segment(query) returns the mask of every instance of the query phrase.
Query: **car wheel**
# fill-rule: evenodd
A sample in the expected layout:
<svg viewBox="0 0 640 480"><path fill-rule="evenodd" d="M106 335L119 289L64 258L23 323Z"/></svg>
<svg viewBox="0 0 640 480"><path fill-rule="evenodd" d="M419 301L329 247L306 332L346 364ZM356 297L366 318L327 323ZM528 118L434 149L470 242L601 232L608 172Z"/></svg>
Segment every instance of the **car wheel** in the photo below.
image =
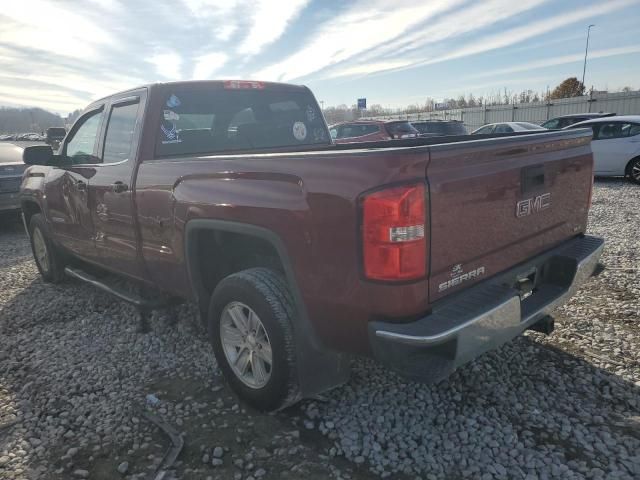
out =
<svg viewBox="0 0 640 480"><path fill-rule="evenodd" d="M64 279L64 263L63 258L50 239L46 222L42 214L34 214L31 218L29 225L30 241L36 265L42 277L46 282L53 283L58 283Z"/></svg>
<svg viewBox="0 0 640 480"><path fill-rule="evenodd" d="M640 184L640 156L631 160L627 168L627 174L630 180L636 184Z"/></svg>
<svg viewBox="0 0 640 480"><path fill-rule="evenodd" d="M228 276L219 283L211 298L208 317L208 329L217 362L231 387L242 400L262 411L278 410L292 404L299 399L292 322L294 311L292 297L283 277L273 270L265 268L251 268Z"/></svg>

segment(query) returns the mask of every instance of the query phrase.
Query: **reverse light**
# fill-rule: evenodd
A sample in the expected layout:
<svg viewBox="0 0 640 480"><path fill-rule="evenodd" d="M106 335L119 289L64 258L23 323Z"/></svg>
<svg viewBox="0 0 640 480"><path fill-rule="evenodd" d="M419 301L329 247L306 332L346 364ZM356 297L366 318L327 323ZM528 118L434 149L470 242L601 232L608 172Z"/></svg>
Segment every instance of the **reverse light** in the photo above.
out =
<svg viewBox="0 0 640 480"><path fill-rule="evenodd" d="M424 277L426 270L425 202L425 186L421 183L395 187L370 193L362 198L362 230L364 275L367 279L389 281L407 281Z"/></svg>

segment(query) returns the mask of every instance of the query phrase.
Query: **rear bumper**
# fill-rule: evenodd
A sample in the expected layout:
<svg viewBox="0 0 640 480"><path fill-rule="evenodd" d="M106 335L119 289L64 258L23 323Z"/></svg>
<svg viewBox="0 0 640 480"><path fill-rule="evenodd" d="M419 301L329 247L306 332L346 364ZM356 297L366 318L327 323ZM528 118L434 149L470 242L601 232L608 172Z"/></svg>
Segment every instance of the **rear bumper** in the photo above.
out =
<svg viewBox="0 0 640 480"><path fill-rule="evenodd" d="M6 192L0 193L0 212L12 211L16 211L20 209L19 191L14 192Z"/></svg>
<svg viewBox="0 0 640 480"><path fill-rule="evenodd" d="M582 236L571 240L512 269L436 303L431 313L425 317L411 323L395 323L375 321L369 324L369 339L374 356L383 364L403 375L418 380L430 382L439 380L447 376L457 368L487 351L494 349L518 335L548 315L556 308L566 302L594 272L604 247L604 240L596 237ZM531 294L521 299L522 293L517 287L518 280L526 277L534 278L534 287Z"/></svg>

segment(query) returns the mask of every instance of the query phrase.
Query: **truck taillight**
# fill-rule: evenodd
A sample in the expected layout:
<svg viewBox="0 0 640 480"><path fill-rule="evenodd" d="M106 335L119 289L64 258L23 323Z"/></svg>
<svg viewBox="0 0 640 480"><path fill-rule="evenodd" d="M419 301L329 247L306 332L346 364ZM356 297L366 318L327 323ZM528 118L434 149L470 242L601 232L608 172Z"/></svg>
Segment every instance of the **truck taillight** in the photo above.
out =
<svg viewBox="0 0 640 480"><path fill-rule="evenodd" d="M362 200L362 233L364 274L367 279L390 281L406 281L424 277L426 270L425 204L425 185L420 183L395 187L367 194Z"/></svg>

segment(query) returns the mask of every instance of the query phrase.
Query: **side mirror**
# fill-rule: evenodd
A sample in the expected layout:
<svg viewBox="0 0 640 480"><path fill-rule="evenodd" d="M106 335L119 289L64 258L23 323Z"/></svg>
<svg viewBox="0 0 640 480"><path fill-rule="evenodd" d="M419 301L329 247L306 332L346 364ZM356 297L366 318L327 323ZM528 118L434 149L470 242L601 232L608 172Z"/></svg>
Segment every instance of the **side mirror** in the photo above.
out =
<svg viewBox="0 0 640 480"><path fill-rule="evenodd" d="M36 145L32 146L24 147L23 154L23 162L28 165L52 165L54 156L53 149L48 145Z"/></svg>

